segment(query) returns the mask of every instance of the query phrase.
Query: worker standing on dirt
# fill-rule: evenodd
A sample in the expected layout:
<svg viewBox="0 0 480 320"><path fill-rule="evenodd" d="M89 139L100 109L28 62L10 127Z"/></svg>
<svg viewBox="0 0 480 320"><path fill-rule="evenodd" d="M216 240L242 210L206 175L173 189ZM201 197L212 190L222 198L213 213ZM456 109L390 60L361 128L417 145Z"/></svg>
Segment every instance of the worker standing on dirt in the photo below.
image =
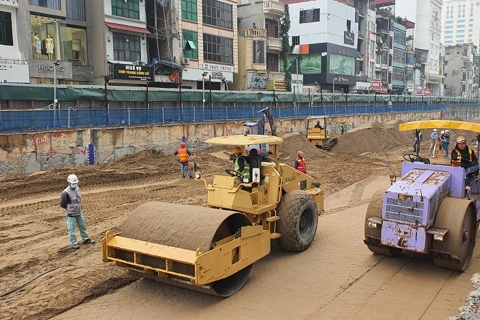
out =
<svg viewBox="0 0 480 320"><path fill-rule="evenodd" d="M443 142L443 148L445 152L445 157L449 157L448 150L450 139L450 135L449 130L445 130L443 139L442 144Z"/></svg>
<svg viewBox="0 0 480 320"><path fill-rule="evenodd" d="M343 135L347 130L347 125L345 121L343 121L340 126L341 130L341 135Z"/></svg>
<svg viewBox="0 0 480 320"><path fill-rule="evenodd" d="M294 168L303 173L306 173L306 160L304 159L304 155L302 151L298 150L300 151L297 151L297 157L295 160L294 164Z"/></svg>
<svg viewBox="0 0 480 320"><path fill-rule="evenodd" d="M420 150L420 143L422 140L422 136L423 136L421 131L419 130L421 129L416 129L415 134L415 136L413 144L413 151L418 157Z"/></svg>
<svg viewBox="0 0 480 320"><path fill-rule="evenodd" d="M323 128L320 123L320 121L317 121L316 126L315 124L314 128L318 128L322 130L323 130Z"/></svg>
<svg viewBox="0 0 480 320"><path fill-rule="evenodd" d="M76 225L77 225L82 239L82 244L92 244L96 242L89 238L86 227L86 225L83 214L80 190L78 186L79 181L76 175L70 174L67 179L69 186L61 193L60 206L66 210L66 221L71 247L78 250L79 248L75 234Z"/></svg>
<svg viewBox="0 0 480 320"><path fill-rule="evenodd" d="M243 182L247 183L250 182L250 166L245 156L242 155L242 151L240 147L235 147L233 152L234 156L234 169L236 174L236 178Z"/></svg>
<svg viewBox="0 0 480 320"><path fill-rule="evenodd" d="M186 148L186 144L182 141L180 144L180 148L176 151L174 152L174 156L178 156L181 166L181 172L182 178L185 178L185 168L187 168L190 179L193 179L193 176L192 171L189 164L189 157L191 156L191 152Z"/></svg>
<svg viewBox="0 0 480 320"><path fill-rule="evenodd" d="M452 150L451 157L451 162L452 166L457 167L463 167L466 171L466 175L476 175L479 169L477 156L473 150L467 146L466 142L466 138L463 136L458 136L456 140L456 147Z"/></svg>
<svg viewBox="0 0 480 320"><path fill-rule="evenodd" d="M435 156L435 148L436 142L438 138L437 129L433 129L432 133L430 135L430 144L427 156L431 156L429 155Z"/></svg>

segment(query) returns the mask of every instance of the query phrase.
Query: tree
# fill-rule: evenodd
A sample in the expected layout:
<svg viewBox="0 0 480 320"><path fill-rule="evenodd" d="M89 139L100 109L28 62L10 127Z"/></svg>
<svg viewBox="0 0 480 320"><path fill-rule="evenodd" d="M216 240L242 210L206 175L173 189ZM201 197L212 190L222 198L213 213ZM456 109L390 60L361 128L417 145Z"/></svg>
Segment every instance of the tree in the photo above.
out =
<svg viewBox="0 0 480 320"><path fill-rule="evenodd" d="M283 65L283 69L285 73L285 81L287 85L287 90L291 92L291 74L288 69L287 62L287 57L291 52L291 48L289 42L289 32L291 23L289 13L289 8L288 4L285 4L285 16L281 19L280 28L280 34L282 41L282 50L280 53L280 60Z"/></svg>

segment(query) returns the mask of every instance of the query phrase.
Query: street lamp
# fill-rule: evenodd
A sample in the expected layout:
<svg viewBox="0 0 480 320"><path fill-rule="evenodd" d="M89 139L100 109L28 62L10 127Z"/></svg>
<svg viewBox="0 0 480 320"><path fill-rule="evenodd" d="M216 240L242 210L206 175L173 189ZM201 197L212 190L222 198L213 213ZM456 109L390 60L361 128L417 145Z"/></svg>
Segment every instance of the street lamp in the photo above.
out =
<svg viewBox="0 0 480 320"><path fill-rule="evenodd" d="M335 81L339 80L337 79L339 78L333 78L333 87L332 91L333 97L332 95L333 103L334 109L335 107ZM335 109L335 113L336 115L336 111Z"/></svg>
<svg viewBox="0 0 480 320"><path fill-rule="evenodd" d="M57 81L56 76L56 72L57 68L61 63L63 61L59 60L55 62L54 63L54 91L53 108L54 116L53 127L57 126L56 125L56 110L57 106L56 89Z"/></svg>
<svg viewBox="0 0 480 320"><path fill-rule="evenodd" d="M205 84L205 76L209 73L207 72L203 72L202 75L202 105L203 109L205 106L205 92L204 88Z"/></svg>

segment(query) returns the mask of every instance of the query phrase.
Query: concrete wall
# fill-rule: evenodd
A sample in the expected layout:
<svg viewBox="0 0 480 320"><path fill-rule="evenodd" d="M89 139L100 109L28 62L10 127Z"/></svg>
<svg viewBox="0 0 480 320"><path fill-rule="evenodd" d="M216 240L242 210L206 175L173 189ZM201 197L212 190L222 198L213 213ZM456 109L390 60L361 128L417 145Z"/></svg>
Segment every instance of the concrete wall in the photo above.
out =
<svg viewBox="0 0 480 320"><path fill-rule="evenodd" d="M206 122L190 124L135 126L108 128L94 128L68 129L30 133L0 134L0 175L25 174L47 169L61 168L88 165L90 157L89 146L94 145L93 163L97 164L118 159L127 154L133 154L146 149L154 149L169 153L173 153L178 147L178 143L186 138L187 147L193 150L200 150L206 148L205 140L216 136L242 134L244 121L231 122ZM435 119L440 117L440 112L420 112L418 113L396 113L348 116L344 117L329 118L327 124L333 127L343 121L355 126L367 122L384 122L394 120L412 121L420 119ZM282 119L276 121L277 132L306 132L306 119L301 119Z"/></svg>

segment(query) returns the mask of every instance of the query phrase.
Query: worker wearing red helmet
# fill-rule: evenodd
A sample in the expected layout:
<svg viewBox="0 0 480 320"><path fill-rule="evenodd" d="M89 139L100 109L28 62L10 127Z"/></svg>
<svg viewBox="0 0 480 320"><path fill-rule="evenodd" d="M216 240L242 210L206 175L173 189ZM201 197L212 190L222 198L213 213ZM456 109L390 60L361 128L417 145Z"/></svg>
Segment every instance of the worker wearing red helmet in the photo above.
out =
<svg viewBox="0 0 480 320"><path fill-rule="evenodd" d="M191 180L193 177L192 171L189 165L189 157L191 156L191 152L186 148L186 144L182 141L180 144L180 148L176 151L174 152L174 156L178 156L181 166L181 172L182 178L185 178L185 166L188 170L188 173Z"/></svg>
<svg viewBox="0 0 480 320"><path fill-rule="evenodd" d="M302 151L298 150L300 151L297 151L297 157L295 160L294 164L294 168L303 173L306 173L306 162L303 156L304 156Z"/></svg>

